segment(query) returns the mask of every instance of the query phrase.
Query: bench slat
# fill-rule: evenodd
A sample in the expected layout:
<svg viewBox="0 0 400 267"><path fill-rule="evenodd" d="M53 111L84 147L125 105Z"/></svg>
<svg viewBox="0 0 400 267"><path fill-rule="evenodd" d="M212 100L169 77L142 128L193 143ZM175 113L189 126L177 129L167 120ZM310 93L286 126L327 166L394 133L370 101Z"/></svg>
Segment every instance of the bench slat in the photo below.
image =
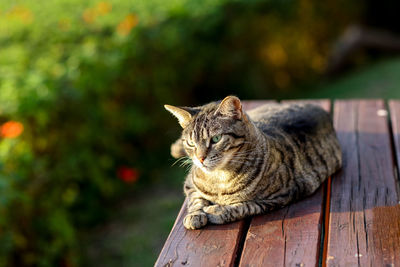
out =
<svg viewBox="0 0 400 267"><path fill-rule="evenodd" d="M323 260L330 266L390 266L400 261L400 231L399 227L400 215L396 190L397 185L394 175L394 166L387 117L383 116L385 108L383 100L364 100L362 101L336 101L334 107L334 123L343 151L343 159L344 165L342 171L332 177L328 240L327 249L327 258Z"/></svg>
<svg viewBox="0 0 400 267"><path fill-rule="evenodd" d="M321 229L323 217L323 205L324 189L322 186L315 194L310 197L284 208L265 215L257 216L252 219L246 238L241 260L240 261L240 266L318 266L321 238ZM302 102L313 103L319 105L329 112L330 108L330 100L308 100L306 101L283 101L292 103L297 102Z"/></svg>
<svg viewBox="0 0 400 267"><path fill-rule="evenodd" d="M246 229L246 221L242 220L238 222L222 225L208 225L204 228L199 230L188 230L183 227L183 219L186 214L186 200L178 216L167 240L160 254L155 266L183 266L187 265L194 266L233 266L234 264L241 239L245 233L242 232ZM268 103L272 101L243 101L243 108L247 110Z"/></svg>
<svg viewBox="0 0 400 267"><path fill-rule="evenodd" d="M160 254L155 266L233 266L238 248L239 240L243 234L245 221L240 221L233 223L222 225L207 225L204 229L196 230L188 230L183 227L183 219L186 214L186 201L185 201L178 216L171 232Z"/></svg>

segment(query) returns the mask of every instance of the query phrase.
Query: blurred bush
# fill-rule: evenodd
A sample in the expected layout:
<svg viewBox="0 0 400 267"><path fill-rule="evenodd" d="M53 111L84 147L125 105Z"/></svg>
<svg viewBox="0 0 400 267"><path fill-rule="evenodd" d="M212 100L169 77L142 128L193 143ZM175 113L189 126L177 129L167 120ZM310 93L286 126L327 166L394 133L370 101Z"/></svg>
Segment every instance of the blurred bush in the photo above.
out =
<svg viewBox="0 0 400 267"><path fill-rule="evenodd" d="M130 190L126 184L149 180L163 172L167 164L169 136L164 132L176 124L162 108L162 104L197 104L235 93L244 98L279 97L280 93L289 91L292 84L313 79L317 75L323 72L331 41L359 13L360 5L358 1L330 0L273 1L269 0L207 0L203 1L183 0L166 1L160 0L80 1L74 0L34 1L0 2L0 135L0 265L49 266L57 265L72 266L79 264L79 230L93 226L108 214L107 203Z"/></svg>

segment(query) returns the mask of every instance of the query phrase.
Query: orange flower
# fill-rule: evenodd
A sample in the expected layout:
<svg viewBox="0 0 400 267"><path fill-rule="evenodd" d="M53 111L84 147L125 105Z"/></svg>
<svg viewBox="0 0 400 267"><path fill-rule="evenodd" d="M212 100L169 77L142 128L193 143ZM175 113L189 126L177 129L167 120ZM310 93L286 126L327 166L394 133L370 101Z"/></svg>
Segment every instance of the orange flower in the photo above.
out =
<svg viewBox="0 0 400 267"><path fill-rule="evenodd" d="M8 16L16 18L27 24L31 23L33 19L33 15L30 9L29 9L24 6L20 5L15 5L8 14Z"/></svg>
<svg viewBox="0 0 400 267"><path fill-rule="evenodd" d="M123 21L120 22L117 27L117 32L122 35L127 35L130 33L131 29L137 25L139 21L137 16L133 14L130 14L126 16Z"/></svg>
<svg viewBox="0 0 400 267"><path fill-rule="evenodd" d="M137 181L139 177L139 173L137 169L124 166L122 166L118 168L117 172L117 176L123 181L127 183L133 183Z"/></svg>
<svg viewBox="0 0 400 267"><path fill-rule="evenodd" d="M23 132L24 128L22 123L15 121L9 121L5 123L0 127L0 133L2 137L7 138L15 138L17 137Z"/></svg>
<svg viewBox="0 0 400 267"><path fill-rule="evenodd" d="M105 15L111 11L112 7L113 6L109 3L104 1L100 2L99 2L96 7L97 13L100 15Z"/></svg>
<svg viewBox="0 0 400 267"><path fill-rule="evenodd" d="M101 2L100 2L94 7L85 9L82 15L83 20L87 23L89 24L94 22L98 16L100 16L105 15L111 11L112 7L112 6L110 3L103 1Z"/></svg>
<svg viewBox="0 0 400 267"><path fill-rule="evenodd" d="M82 17L85 22L89 24L94 22L95 19L97 15L94 9L90 8L87 8L83 13Z"/></svg>
<svg viewBox="0 0 400 267"><path fill-rule="evenodd" d="M262 52L263 55L266 59L268 61L273 65L278 67L282 67L283 66L287 63L288 59L287 53L286 52L284 48L278 43L273 43L264 48Z"/></svg>

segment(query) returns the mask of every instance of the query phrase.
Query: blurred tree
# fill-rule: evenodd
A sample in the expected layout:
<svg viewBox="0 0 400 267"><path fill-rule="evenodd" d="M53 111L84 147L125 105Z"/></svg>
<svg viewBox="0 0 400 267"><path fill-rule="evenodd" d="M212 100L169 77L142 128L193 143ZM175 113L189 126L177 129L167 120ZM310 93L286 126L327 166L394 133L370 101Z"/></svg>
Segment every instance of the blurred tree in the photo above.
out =
<svg viewBox="0 0 400 267"><path fill-rule="evenodd" d="M331 42L343 28L359 15L359 1L329 0L322 2L315 0L284 1L262 0L210 0L200 1L186 0L166 1L160 0L138 1L134 0L86 1L75 0L35 1L0 1L0 122L1 126L0 157L0 265L29 266L79 265L79 241L78 230L95 225L109 215L108 203L129 192L132 187L142 185L168 172L168 145L176 136L168 131L176 124L162 108L163 103L193 105L235 94L243 98L273 98L290 91L293 84L312 80L324 71Z"/></svg>
<svg viewBox="0 0 400 267"><path fill-rule="evenodd" d="M400 2L393 0L381 2L369 0L364 0L362 5L365 10L359 20L353 25L349 25L345 30L336 43L328 62L327 71L328 75L334 75L341 72L350 66L361 63L365 63L367 59L367 55L380 56L386 54L400 53L400 25L398 22L398 11L400 7Z"/></svg>

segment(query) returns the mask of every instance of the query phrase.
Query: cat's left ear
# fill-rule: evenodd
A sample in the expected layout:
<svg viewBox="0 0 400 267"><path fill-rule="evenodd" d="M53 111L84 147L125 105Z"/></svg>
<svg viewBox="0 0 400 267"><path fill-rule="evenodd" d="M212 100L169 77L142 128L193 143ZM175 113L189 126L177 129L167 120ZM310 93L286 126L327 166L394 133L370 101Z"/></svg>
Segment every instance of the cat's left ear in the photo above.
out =
<svg viewBox="0 0 400 267"><path fill-rule="evenodd" d="M175 116L178 120L178 121L182 128L185 128L190 122L192 118L192 116L196 114L199 110L195 108L185 107L179 107L168 105L164 105L165 109L167 110Z"/></svg>
<svg viewBox="0 0 400 267"><path fill-rule="evenodd" d="M242 106L239 98L235 96L227 96L227 97L223 99L219 105L219 106L216 111L216 113L220 113L223 115L231 117L237 119L242 119L243 115Z"/></svg>

